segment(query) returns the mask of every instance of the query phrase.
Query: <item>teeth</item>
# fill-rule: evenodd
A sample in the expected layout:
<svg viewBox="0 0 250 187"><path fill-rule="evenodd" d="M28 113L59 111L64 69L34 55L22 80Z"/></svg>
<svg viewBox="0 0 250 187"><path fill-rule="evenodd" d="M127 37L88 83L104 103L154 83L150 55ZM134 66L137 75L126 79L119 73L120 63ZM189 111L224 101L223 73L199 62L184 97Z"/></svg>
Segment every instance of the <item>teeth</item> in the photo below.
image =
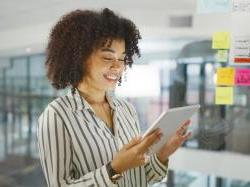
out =
<svg viewBox="0 0 250 187"><path fill-rule="evenodd" d="M116 80L117 78L117 76L113 75L107 75L105 76L109 79Z"/></svg>

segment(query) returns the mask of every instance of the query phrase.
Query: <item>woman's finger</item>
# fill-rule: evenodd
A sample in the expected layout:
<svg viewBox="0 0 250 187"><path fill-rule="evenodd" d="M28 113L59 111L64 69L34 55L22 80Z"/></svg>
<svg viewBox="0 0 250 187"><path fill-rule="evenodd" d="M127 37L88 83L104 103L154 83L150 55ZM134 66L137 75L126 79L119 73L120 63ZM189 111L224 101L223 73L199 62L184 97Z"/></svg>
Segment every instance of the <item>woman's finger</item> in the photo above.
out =
<svg viewBox="0 0 250 187"><path fill-rule="evenodd" d="M181 136L184 134L186 134L187 129L191 122L192 121L188 120L177 129L176 133Z"/></svg>
<svg viewBox="0 0 250 187"><path fill-rule="evenodd" d="M184 142L189 138L190 138L192 133L190 132L186 133L185 135L183 135L180 137L182 142Z"/></svg>
<svg viewBox="0 0 250 187"><path fill-rule="evenodd" d="M129 149L138 144L141 142L141 137L139 136L134 138L133 138L130 142L124 145L125 150L126 149Z"/></svg>
<svg viewBox="0 0 250 187"><path fill-rule="evenodd" d="M145 164L149 162L150 156L146 154L142 154L138 156L140 158L138 158L140 163L144 165Z"/></svg>
<svg viewBox="0 0 250 187"><path fill-rule="evenodd" d="M150 158L151 157L147 154L144 154L144 162L147 163L149 162Z"/></svg>
<svg viewBox="0 0 250 187"><path fill-rule="evenodd" d="M184 140L186 140L191 137L192 133L190 132L186 133L188 134L183 135Z"/></svg>
<svg viewBox="0 0 250 187"><path fill-rule="evenodd" d="M138 149L139 153L143 153L147 152L148 148L156 142L161 135L162 137L162 133L160 129L157 129L156 131L148 136L146 136L138 146Z"/></svg>

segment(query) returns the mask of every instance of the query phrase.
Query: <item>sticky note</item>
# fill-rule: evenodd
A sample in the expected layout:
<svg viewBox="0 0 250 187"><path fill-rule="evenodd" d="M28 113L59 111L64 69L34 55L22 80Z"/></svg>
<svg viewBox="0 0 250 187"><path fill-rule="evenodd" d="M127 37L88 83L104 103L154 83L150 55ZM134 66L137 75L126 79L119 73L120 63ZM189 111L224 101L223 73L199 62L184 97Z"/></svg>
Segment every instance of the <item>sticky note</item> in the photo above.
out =
<svg viewBox="0 0 250 187"><path fill-rule="evenodd" d="M235 84L241 86L250 86L250 69L244 68L246 69L236 69L235 74Z"/></svg>
<svg viewBox="0 0 250 187"><path fill-rule="evenodd" d="M217 71L217 78L216 85L221 85L230 86L234 85L235 72L234 68L230 67L225 67L227 68L218 68Z"/></svg>
<svg viewBox="0 0 250 187"><path fill-rule="evenodd" d="M216 56L216 60L219 62L224 63L228 61L228 51L226 50L218 50Z"/></svg>
<svg viewBox="0 0 250 187"><path fill-rule="evenodd" d="M234 100L233 87L216 87L215 102L216 105L232 105Z"/></svg>
<svg viewBox="0 0 250 187"><path fill-rule="evenodd" d="M228 32L216 32L213 34L212 43L212 48L215 49L229 49L230 47L230 33Z"/></svg>

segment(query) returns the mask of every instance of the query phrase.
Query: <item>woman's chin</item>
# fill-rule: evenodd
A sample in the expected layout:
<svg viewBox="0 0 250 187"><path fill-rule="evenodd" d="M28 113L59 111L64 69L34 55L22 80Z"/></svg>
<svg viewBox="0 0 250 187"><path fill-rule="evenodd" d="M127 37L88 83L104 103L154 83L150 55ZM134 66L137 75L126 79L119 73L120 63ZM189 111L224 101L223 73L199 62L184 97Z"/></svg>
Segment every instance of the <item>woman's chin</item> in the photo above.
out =
<svg viewBox="0 0 250 187"><path fill-rule="evenodd" d="M116 88L116 84L111 85L107 86L107 89L105 90L109 91L114 90Z"/></svg>
<svg viewBox="0 0 250 187"><path fill-rule="evenodd" d="M104 83L101 85L99 86L103 88L103 90L110 91L115 89L117 84L115 83L109 84L111 83Z"/></svg>

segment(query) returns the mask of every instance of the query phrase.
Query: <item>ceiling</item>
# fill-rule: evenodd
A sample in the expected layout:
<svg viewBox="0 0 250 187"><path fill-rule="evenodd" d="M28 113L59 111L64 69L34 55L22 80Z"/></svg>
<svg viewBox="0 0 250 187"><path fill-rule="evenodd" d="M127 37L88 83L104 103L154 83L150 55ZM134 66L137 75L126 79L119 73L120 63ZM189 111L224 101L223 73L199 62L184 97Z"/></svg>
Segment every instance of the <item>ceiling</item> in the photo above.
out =
<svg viewBox="0 0 250 187"><path fill-rule="evenodd" d="M175 38L198 38L210 37L212 32L221 28L226 28L227 24L225 15L196 15L196 0L111 0L21 0L0 0L0 56L19 55L31 50L31 53L35 53L43 51L47 42L50 30L60 17L66 13L76 9L99 9L107 7L113 10L117 13L132 20L140 30L143 39L160 39L159 46L162 47L162 43L166 43L164 39ZM183 27L179 28L170 26L170 18L178 17L179 16L192 16L193 20L192 21L193 25L190 27Z"/></svg>
<svg viewBox="0 0 250 187"><path fill-rule="evenodd" d="M124 15L135 19L135 22L140 25L146 25L151 23L157 22L158 19L162 19L162 15L181 12L182 13L191 13L195 11L196 0L158 0L154 1L150 0L39 0L21 0L23 1L15 0L0 0L0 31L6 31L4 30L14 29L22 27L34 25L38 23L55 22L59 17L65 13L75 9L97 9L101 8L106 7L110 8Z"/></svg>

